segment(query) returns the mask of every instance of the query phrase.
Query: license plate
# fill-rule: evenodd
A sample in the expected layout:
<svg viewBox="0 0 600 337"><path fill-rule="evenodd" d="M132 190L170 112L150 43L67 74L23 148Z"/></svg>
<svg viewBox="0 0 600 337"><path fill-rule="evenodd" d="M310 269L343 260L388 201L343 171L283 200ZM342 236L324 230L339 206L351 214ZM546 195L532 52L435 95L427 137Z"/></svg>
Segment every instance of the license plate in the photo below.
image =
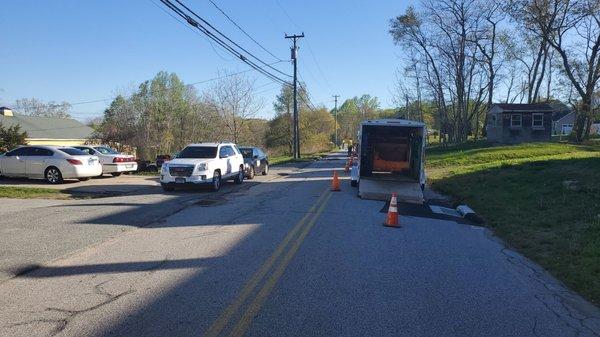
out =
<svg viewBox="0 0 600 337"><path fill-rule="evenodd" d="M129 164L129 165L124 166L129 169L132 168L133 168L133 164Z"/></svg>
<svg viewBox="0 0 600 337"><path fill-rule="evenodd" d="M177 183L185 183L185 178L176 178L175 181Z"/></svg>

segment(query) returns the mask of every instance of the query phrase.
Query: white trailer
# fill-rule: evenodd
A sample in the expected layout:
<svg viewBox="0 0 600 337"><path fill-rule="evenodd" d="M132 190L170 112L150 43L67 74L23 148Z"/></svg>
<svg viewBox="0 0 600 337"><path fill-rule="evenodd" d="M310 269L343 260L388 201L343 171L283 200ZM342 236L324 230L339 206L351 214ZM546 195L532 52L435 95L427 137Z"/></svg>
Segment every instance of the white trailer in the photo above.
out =
<svg viewBox="0 0 600 337"><path fill-rule="evenodd" d="M426 131L426 127L424 123L414 121L398 119L382 119L362 121L358 135L357 153L358 159L351 168L351 184L358 187L358 196L366 199L389 200L392 193L396 192L399 201L415 203L423 203L424 199L423 195L426 179L424 167L424 162Z"/></svg>

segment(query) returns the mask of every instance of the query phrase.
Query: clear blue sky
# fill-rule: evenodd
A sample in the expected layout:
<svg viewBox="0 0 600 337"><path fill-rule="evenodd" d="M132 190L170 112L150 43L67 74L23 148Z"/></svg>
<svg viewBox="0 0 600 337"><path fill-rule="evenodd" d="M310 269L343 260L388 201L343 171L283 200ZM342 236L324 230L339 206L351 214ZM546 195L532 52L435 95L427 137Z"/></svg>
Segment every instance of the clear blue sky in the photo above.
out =
<svg viewBox="0 0 600 337"><path fill-rule="evenodd" d="M241 71L247 69L246 65L221 51L216 52L206 39L183 26L165 13L158 0L109 0L97 1L63 0L44 1L34 0L3 0L0 5L2 24L0 55L0 105L9 105L18 98L33 97L46 101L67 101L73 103L112 97L118 92L129 92L142 81L149 79L162 70L177 73L184 82L189 83L217 77L219 71ZM388 32L388 20L404 11L409 1L369 1L347 0L293 1L277 0L235 1L213 0L257 40L282 59L289 59L290 41L283 38L284 33L306 33L306 38L300 41L299 70L311 93L314 103L333 107L332 94L339 94L344 99L365 93L378 96L384 107L392 105L390 92L393 87L394 72L400 63L400 49L394 46ZM184 0L186 4L235 40L267 61L274 60L240 32L206 0ZM264 104L260 117L272 117L272 102L280 87L274 84L268 85L269 80L252 72ZM109 102L73 105L73 117L83 120L100 115ZM291 64L283 63L281 69L291 74Z"/></svg>

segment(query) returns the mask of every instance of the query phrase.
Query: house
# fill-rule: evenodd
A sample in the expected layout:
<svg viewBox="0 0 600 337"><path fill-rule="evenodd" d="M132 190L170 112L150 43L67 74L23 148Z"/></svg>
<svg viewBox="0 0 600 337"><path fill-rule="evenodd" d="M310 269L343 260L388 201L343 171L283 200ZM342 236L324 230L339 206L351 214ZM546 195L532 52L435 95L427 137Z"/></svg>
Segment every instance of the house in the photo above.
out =
<svg viewBox="0 0 600 337"><path fill-rule="evenodd" d="M488 121L486 128L488 141L502 143L515 143L545 141L550 141L552 129L552 116L554 109L548 104L493 104L488 113L487 119Z"/></svg>
<svg viewBox="0 0 600 337"><path fill-rule="evenodd" d="M73 119L26 116L14 115L11 109L6 107L0 107L0 123L5 127L10 127L15 125L19 125L22 131L27 132L26 142L30 145L53 145L66 146L83 145L93 137L94 130L78 121Z"/></svg>
<svg viewBox="0 0 600 337"><path fill-rule="evenodd" d="M576 116L575 112L563 103L552 103L550 104L554 111L552 117L552 135L567 135L571 133L573 126L575 122Z"/></svg>

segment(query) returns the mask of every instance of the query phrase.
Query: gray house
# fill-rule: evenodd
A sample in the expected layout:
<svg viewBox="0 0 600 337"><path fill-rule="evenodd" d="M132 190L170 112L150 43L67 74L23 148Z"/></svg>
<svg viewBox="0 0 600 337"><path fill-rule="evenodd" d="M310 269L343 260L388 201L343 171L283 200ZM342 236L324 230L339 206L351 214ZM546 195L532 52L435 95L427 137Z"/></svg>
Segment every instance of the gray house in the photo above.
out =
<svg viewBox="0 0 600 337"><path fill-rule="evenodd" d="M552 117L552 135L567 135L571 133L576 117L576 115L574 111L566 105L560 102L555 102L550 104L554 111Z"/></svg>
<svg viewBox="0 0 600 337"><path fill-rule="evenodd" d="M552 116L554 109L548 104L493 104L488 113L488 122L486 128L488 141L493 142L514 144L515 143L543 141L550 141L552 129Z"/></svg>

